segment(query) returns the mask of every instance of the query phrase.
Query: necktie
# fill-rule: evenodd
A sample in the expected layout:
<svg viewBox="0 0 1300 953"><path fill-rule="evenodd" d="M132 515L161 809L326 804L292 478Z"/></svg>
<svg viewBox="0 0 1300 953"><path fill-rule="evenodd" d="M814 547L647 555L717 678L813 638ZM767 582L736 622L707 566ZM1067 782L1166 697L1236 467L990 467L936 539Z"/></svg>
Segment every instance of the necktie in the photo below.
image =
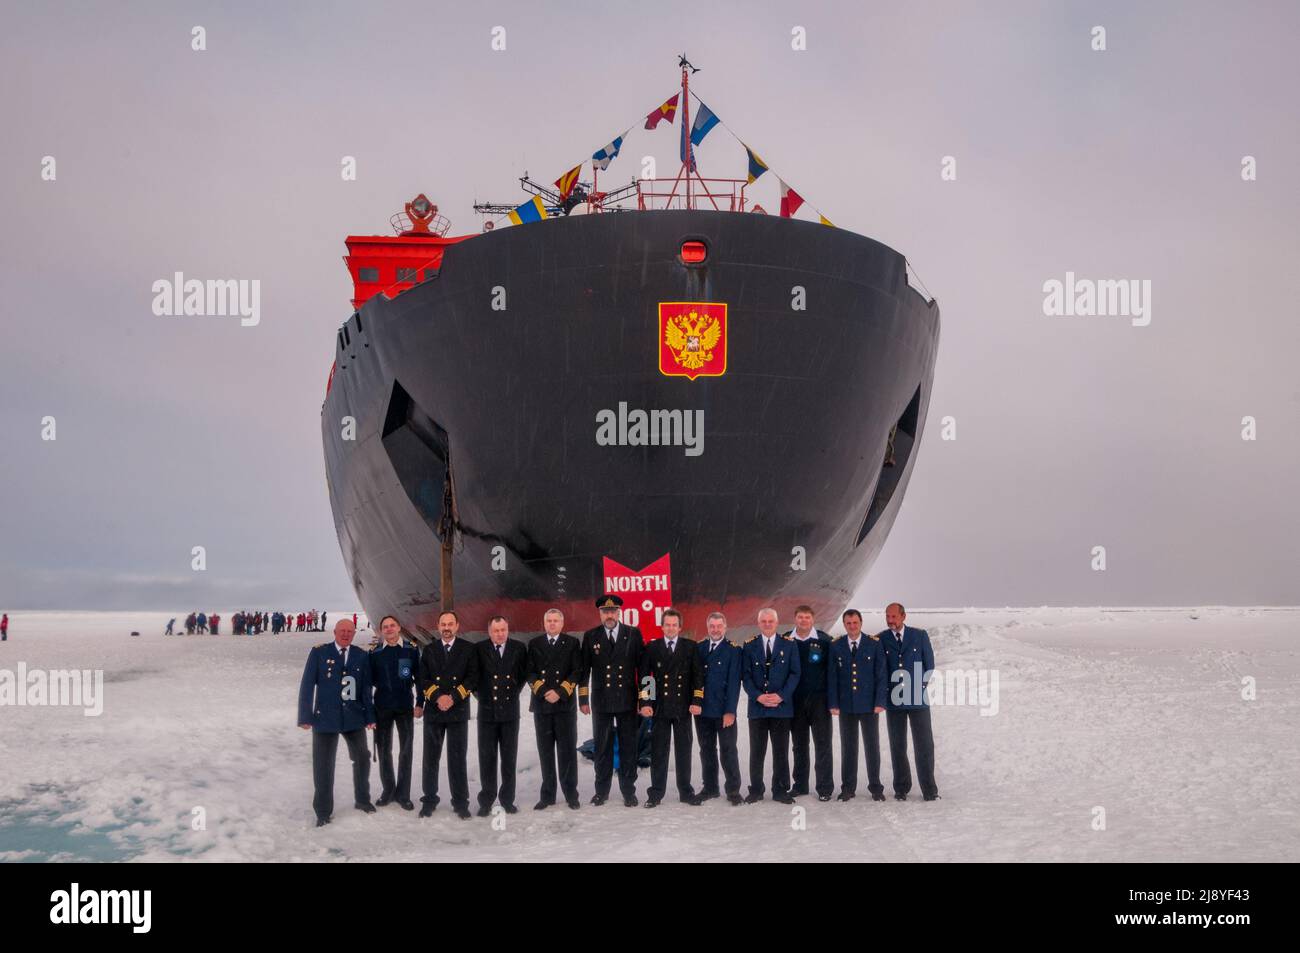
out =
<svg viewBox="0 0 1300 953"><path fill-rule="evenodd" d="M549 639L549 647L554 648L556 643L556 639L552 637L552 638Z"/></svg>
<svg viewBox="0 0 1300 953"><path fill-rule="evenodd" d="M451 648L451 642L445 641L444 642L445 655L449 656Z"/></svg>
<svg viewBox="0 0 1300 953"><path fill-rule="evenodd" d="M672 655L674 650L675 644L675 640L670 640L667 644L668 650L670 655Z"/></svg>
<svg viewBox="0 0 1300 953"><path fill-rule="evenodd" d="M348 649L345 647L342 652L342 663L344 668L346 668L347 660Z"/></svg>
<svg viewBox="0 0 1300 953"><path fill-rule="evenodd" d="M710 642L709 653L711 654L716 648L718 644L718 640L711 640Z"/></svg>
<svg viewBox="0 0 1300 953"><path fill-rule="evenodd" d="M497 646L499 658L503 659L504 653L504 644Z"/></svg>
<svg viewBox="0 0 1300 953"><path fill-rule="evenodd" d="M851 643L851 653L855 658L858 650L858 641L854 639Z"/></svg>
<svg viewBox="0 0 1300 953"><path fill-rule="evenodd" d="M765 649L766 661L770 664L772 657L772 648L771 641L765 638Z"/></svg>

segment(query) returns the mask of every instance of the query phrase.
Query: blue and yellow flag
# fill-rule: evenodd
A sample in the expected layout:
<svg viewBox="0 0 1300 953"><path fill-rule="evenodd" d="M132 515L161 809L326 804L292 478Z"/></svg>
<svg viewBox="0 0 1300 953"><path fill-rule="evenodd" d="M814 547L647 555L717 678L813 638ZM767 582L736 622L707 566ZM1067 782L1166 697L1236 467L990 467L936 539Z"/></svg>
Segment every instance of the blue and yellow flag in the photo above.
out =
<svg viewBox="0 0 1300 953"><path fill-rule="evenodd" d="M767 164L751 149L747 145L745 146L748 156L748 184L752 184L764 173L769 170Z"/></svg>
<svg viewBox="0 0 1300 953"><path fill-rule="evenodd" d="M548 217L543 201L540 195L524 203L509 213L509 217L512 223L517 225L522 223L540 221Z"/></svg>

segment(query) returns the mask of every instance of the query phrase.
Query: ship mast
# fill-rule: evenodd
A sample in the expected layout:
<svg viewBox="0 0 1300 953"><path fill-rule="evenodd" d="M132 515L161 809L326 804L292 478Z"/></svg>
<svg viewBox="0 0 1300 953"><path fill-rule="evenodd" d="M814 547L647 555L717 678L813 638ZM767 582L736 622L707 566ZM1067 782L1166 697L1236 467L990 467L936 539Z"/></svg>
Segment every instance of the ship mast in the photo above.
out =
<svg viewBox="0 0 1300 953"><path fill-rule="evenodd" d="M689 132L689 90L688 67L690 66L683 52L680 59L681 71L681 104L682 108L681 129L684 156L683 169L686 178L685 187L685 202L687 210L691 208L691 184L692 144Z"/></svg>
<svg viewBox="0 0 1300 953"><path fill-rule="evenodd" d="M701 194L715 211L745 212L748 202L745 192L748 183L746 178L730 179L704 178L694 166L694 145L691 139L691 121L689 77L700 69L690 63L683 52L679 57L681 77L679 100L682 163L667 192L656 191L656 183L669 183L667 178L634 178L627 184L605 192L599 191L599 171L593 160L591 192L583 191L586 183L578 182L573 193L564 201L552 187L534 181L526 174L518 180L526 193L543 197L548 216L567 215L578 204L585 202L590 212L620 211L632 209L643 210L656 207L675 208L680 200L686 209L693 209L695 196ZM474 210L481 214L506 215L516 209L518 202L484 202L474 204ZM695 189L692 179L700 186Z"/></svg>

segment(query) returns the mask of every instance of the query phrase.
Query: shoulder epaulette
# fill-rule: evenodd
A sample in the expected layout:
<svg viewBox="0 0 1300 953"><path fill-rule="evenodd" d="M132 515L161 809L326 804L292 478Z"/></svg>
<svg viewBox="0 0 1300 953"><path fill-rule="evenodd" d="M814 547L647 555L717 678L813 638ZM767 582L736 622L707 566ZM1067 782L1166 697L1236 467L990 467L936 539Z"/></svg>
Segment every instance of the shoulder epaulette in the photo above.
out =
<svg viewBox="0 0 1300 953"><path fill-rule="evenodd" d="M320 648L324 648L328 647L331 643L326 642L328 643L322 643L316 646L314 647L318 649Z"/></svg>
<svg viewBox="0 0 1300 953"><path fill-rule="evenodd" d="M875 641L879 641L881 636L874 634L868 636L868 638Z"/></svg>
<svg viewBox="0 0 1300 953"><path fill-rule="evenodd" d="M789 641L793 641L794 640L792 635L788 634L781 636L784 639Z"/></svg>
<svg viewBox="0 0 1300 953"><path fill-rule="evenodd" d="M748 644L758 638L758 635L753 635L742 644Z"/></svg>

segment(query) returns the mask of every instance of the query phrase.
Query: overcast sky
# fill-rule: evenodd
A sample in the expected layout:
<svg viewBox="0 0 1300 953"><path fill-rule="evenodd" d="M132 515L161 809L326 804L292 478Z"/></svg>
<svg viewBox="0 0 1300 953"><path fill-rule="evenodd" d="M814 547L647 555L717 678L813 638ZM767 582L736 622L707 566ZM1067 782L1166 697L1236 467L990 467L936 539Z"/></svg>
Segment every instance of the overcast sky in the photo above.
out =
<svg viewBox="0 0 1300 953"><path fill-rule="evenodd" d="M787 181L840 226L879 239L906 254L943 308L943 331L925 442L897 525L861 595L863 605L1206 604L1300 604L1300 247L1298 5L1291 3L563 3L6 3L0 40L0 259L5 315L0 364L0 609L353 605L326 496L318 418L337 327L350 313L344 235L387 232L388 217L423 189L462 234L479 230L474 199L514 199L524 170L549 181L641 118L675 90L679 50L703 67L691 87ZM151 284L173 274L261 280L261 322L153 315ZM1151 319L1044 316L1043 283L1066 275L1151 281ZM743 175L744 150L718 131L699 150L705 174ZM676 135L637 131L624 148L673 168ZM208 572L190 572L193 545L207 547ZM341 180L342 156L357 157L357 181ZM1091 548L1106 546L1107 571L1092 571ZM939 420L955 417L957 440L941 441ZM957 180L940 179L943 156L956 157ZM807 51L791 50L793 27L807 29ZM57 440L40 439L44 416L57 419ZM1257 158L1257 181L1242 181L1245 155ZM191 50L193 26L205 27L207 50ZM495 25L506 27L506 51L490 49ZM42 181L42 157L55 157L57 179ZM1240 439L1246 415L1257 419L1257 440ZM1106 51L1091 50L1095 25L1106 27Z"/></svg>

